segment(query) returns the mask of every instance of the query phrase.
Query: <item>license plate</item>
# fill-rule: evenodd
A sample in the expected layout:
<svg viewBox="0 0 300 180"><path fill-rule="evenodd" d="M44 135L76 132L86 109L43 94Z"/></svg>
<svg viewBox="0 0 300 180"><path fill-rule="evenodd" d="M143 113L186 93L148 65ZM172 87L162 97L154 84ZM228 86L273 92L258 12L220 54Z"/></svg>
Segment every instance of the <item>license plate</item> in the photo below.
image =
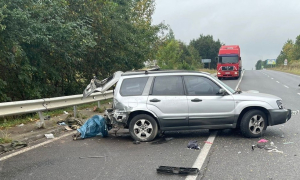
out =
<svg viewBox="0 0 300 180"><path fill-rule="evenodd" d="M230 72L225 72L225 74L230 74Z"/></svg>

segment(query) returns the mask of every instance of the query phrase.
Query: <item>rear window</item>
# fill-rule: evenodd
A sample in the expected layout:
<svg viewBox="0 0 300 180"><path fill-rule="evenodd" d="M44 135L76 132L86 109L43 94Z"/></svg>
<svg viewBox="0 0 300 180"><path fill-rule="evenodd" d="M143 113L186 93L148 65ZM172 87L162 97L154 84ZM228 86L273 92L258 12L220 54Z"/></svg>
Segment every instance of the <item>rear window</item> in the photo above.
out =
<svg viewBox="0 0 300 180"><path fill-rule="evenodd" d="M144 89L148 79L148 77L139 77L141 78L136 78L124 79L121 86L120 93L123 96L133 96L142 95Z"/></svg>

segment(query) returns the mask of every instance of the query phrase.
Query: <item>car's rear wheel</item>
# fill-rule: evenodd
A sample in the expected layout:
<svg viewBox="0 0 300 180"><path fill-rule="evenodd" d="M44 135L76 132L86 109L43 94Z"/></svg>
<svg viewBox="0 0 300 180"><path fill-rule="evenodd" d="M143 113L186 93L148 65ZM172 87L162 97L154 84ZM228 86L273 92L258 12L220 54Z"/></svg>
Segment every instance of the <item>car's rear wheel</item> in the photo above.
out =
<svg viewBox="0 0 300 180"><path fill-rule="evenodd" d="M144 141L149 141L153 140L156 136L158 131L158 127L156 122L154 118L148 115L144 114L139 114L141 115L134 116L129 125L129 131L131 136L134 140L141 141L146 142Z"/></svg>
<svg viewBox="0 0 300 180"><path fill-rule="evenodd" d="M258 110L251 110L247 112L246 112L243 117L240 124L240 129L242 133L245 137L254 138L261 137L267 127L267 118L265 114L262 111Z"/></svg>

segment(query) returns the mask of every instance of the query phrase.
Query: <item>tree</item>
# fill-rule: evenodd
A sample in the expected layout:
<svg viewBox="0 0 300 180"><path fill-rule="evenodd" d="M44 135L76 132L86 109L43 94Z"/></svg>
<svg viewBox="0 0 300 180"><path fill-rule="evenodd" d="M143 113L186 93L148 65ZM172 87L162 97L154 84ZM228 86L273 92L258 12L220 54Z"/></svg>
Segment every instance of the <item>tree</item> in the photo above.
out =
<svg viewBox="0 0 300 180"><path fill-rule="evenodd" d="M14 101L68 95L81 93L93 74L102 79L118 70L126 71L143 67L143 62L154 58L156 43L159 39L157 32L161 29L161 25L151 26L151 18L154 8L154 0L54 0L33 1L29 0L2 0L0 6L0 101Z"/></svg>
<svg viewBox="0 0 300 180"><path fill-rule="evenodd" d="M179 42L174 39L169 39L171 40L167 40L160 48L157 53L156 58L158 62L158 65L163 69L177 69L178 62L180 61L180 57L182 53L182 51L179 46Z"/></svg>
<svg viewBox="0 0 300 180"><path fill-rule="evenodd" d="M217 63L216 57L218 56L218 51L222 44L221 43L218 39L217 41L214 40L212 35L203 36L202 33L198 39L193 39L190 43L189 45L194 47L194 48L198 50L199 55L203 58L201 59L211 59L211 62L210 67L214 69L216 69Z"/></svg>
<svg viewBox="0 0 300 180"><path fill-rule="evenodd" d="M258 60L255 66L256 68L256 70L260 70L262 67L262 60Z"/></svg>

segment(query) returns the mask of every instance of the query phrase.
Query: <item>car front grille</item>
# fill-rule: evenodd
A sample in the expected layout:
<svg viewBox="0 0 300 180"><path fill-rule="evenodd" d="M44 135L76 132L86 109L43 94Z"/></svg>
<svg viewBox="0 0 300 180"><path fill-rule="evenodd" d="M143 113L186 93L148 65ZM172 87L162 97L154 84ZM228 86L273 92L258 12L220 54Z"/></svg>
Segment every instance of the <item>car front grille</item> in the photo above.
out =
<svg viewBox="0 0 300 180"><path fill-rule="evenodd" d="M233 66L222 66L222 70L226 71L230 71L234 70Z"/></svg>

